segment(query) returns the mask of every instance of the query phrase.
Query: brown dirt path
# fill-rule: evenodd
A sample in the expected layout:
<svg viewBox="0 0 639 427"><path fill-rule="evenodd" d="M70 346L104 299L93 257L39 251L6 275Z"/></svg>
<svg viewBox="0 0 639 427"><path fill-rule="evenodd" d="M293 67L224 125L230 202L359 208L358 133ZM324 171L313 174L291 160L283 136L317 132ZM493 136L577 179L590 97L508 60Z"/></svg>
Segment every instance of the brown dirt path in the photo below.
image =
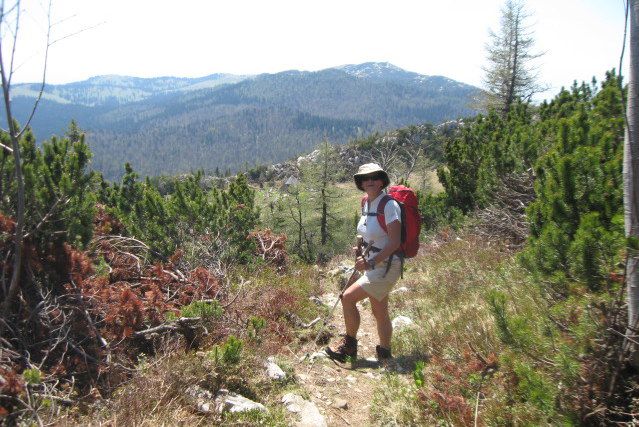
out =
<svg viewBox="0 0 639 427"><path fill-rule="evenodd" d="M328 359L316 359L312 361L308 358L296 364L295 369L298 385L308 394L308 398L313 401L326 419L328 426L367 426L376 424L371 414L371 406L375 390L383 384L383 377L387 369L379 365L375 359L375 347L378 342L375 321L368 301L364 301L357 304L360 310L361 322L358 338L359 342L358 353L358 360L353 364L349 363L341 364ZM329 326L333 332L343 332L343 316L340 304L338 305ZM321 351L325 346L318 345L310 341L302 350L302 354L311 354ZM389 366L389 370L398 366Z"/></svg>

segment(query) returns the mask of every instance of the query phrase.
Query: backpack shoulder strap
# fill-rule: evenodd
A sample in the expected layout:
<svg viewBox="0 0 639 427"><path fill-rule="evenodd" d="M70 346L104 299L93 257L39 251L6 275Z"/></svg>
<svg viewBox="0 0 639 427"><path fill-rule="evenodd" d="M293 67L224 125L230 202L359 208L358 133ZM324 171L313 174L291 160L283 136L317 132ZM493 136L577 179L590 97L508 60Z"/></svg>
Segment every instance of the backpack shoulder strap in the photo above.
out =
<svg viewBox="0 0 639 427"><path fill-rule="evenodd" d="M380 201L377 207L377 216L380 227L384 230L385 233L387 233L387 227L385 222L385 218L384 211L386 205L392 198L389 194L385 194Z"/></svg>

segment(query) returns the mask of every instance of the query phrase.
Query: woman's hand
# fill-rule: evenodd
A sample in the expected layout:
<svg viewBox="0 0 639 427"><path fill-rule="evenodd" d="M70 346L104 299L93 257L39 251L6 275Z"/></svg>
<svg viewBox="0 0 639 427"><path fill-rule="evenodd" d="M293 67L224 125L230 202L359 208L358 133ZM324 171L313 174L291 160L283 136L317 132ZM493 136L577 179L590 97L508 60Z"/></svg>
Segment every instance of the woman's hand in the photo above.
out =
<svg viewBox="0 0 639 427"><path fill-rule="evenodd" d="M367 262L363 257L359 257L356 259L355 268L356 270L362 272L366 270L368 266Z"/></svg>

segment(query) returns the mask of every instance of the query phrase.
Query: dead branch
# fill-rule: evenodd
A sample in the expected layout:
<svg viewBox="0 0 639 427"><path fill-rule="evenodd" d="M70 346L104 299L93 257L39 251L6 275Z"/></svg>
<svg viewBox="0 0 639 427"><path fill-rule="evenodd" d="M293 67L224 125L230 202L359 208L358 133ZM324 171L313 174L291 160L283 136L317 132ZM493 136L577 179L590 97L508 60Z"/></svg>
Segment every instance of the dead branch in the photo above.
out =
<svg viewBox="0 0 639 427"><path fill-rule="evenodd" d="M13 149L10 147L2 143L0 143L0 148L1 148L10 153L13 153ZM1 130L6 133L7 133L7 131L3 129Z"/></svg>
<svg viewBox="0 0 639 427"><path fill-rule="evenodd" d="M535 198L533 185L534 177L530 170L523 173L508 175L502 178L490 196L494 203L476 213L478 224L475 228L476 233L492 240L509 241L514 249L520 249L527 239L529 231L526 215L526 208Z"/></svg>
<svg viewBox="0 0 639 427"><path fill-rule="evenodd" d="M240 283L240 287L238 291L232 299L226 304L222 306L225 309L232 305L241 293L243 289L244 285L250 284L252 282L250 281L244 281L244 279L241 279Z"/></svg>
<svg viewBox="0 0 639 427"><path fill-rule="evenodd" d="M172 331L175 331L182 328L194 328L193 324L201 321L203 319L200 317L194 317L190 318L184 317L178 319L175 321L150 328L140 331L134 332L133 336L137 338L150 334Z"/></svg>
<svg viewBox="0 0 639 427"><path fill-rule="evenodd" d="M46 45L44 55L42 78L38 95L35 100L32 110L21 131L17 135L18 140L29 126L32 120L43 95L46 82L47 69L49 49L51 45L50 41L52 25L51 24L51 12L52 0L49 0L47 12L47 22ZM16 25L16 34L14 38L14 43L11 61L11 68L9 82L9 87L13 71L13 62L15 55L15 43L17 40L17 23ZM18 6L18 14L20 8Z"/></svg>
<svg viewBox="0 0 639 427"><path fill-rule="evenodd" d="M487 366L488 364L488 363L484 357L476 350L471 342L468 343L468 344L470 348L478 359L480 360L483 365Z"/></svg>
<svg viewBox="0 0 639 427"><path fill-rule="evenodd" d="M611 332L618 335L631 342L634 344L639 346L639 342L633 339L626 334L624 334L612 328L607 328L607 331Z"/></svg>
<svg viewBox="0 0 639 427"><path fill-rule="evenodd" d="M40 221L31 231L27 232L24 236L25 239L29 237L39 230L44 223L55 213L55 211L62 199L58 198L54 203L49 210L43 217ZM67 204L71 199L67 197L61 205L63 206Z"/></svg>

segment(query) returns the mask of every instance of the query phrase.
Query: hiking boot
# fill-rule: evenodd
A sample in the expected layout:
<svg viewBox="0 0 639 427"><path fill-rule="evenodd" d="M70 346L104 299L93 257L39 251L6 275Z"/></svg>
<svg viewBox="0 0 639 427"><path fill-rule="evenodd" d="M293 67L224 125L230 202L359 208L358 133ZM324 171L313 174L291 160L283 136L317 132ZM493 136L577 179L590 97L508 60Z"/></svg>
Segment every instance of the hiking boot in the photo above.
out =
<svg viewBox="0 0 639 427"><path fill-rule="evenodd" d="M377 360L381 362L386 361L392 359L392 357L391 350L383 347L377 344L376 348L376 352Z"/></svg>
<svg viewBox="0 0 639 427"><path fill-rule="evenodd" d="M325 351L329 358L344 363L349 357L353 362L357 357L357 339L345 334L344 334L342 339L339 343L335 349L328 347L325 350Z"/></svg>

